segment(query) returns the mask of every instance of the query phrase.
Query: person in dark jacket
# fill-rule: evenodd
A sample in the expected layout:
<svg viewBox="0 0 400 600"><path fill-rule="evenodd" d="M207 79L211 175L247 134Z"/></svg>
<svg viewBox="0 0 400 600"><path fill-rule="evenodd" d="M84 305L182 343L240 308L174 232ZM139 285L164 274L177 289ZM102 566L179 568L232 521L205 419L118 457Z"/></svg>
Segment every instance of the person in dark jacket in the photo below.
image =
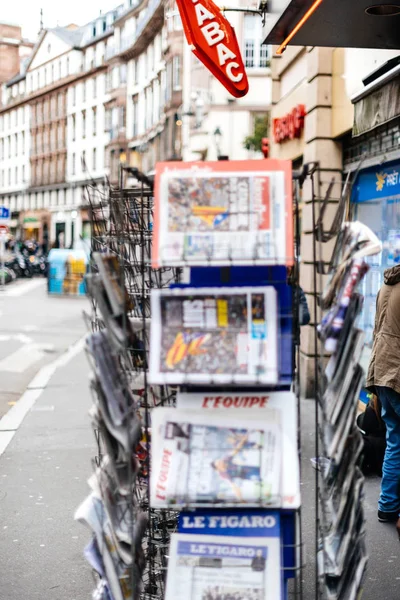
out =
<svg viewBox="0 0 400 600"><path fill-rule="evenodd" d="M378 519L382 522L396 522L398 518L400 509L400 264L384 271L384 282L378 294L377 301L373 345L367 380L367 389L378 396L382 409L382 418L386 426L386 447L382 472L381 491L378 506Z"/></svg>

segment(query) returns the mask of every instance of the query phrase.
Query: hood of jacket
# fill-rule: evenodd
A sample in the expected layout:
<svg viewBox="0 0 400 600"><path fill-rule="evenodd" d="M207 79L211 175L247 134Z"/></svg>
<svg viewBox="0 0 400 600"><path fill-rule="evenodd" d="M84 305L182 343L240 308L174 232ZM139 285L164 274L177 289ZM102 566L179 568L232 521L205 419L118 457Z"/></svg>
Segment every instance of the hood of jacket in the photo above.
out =
<svg viewBox="0 0 400 600"><path fill-rule="evenodd" d="M395 285L400 282L400 264L393 267L389 268L384 271L384 283L391 286Z"/></svg>

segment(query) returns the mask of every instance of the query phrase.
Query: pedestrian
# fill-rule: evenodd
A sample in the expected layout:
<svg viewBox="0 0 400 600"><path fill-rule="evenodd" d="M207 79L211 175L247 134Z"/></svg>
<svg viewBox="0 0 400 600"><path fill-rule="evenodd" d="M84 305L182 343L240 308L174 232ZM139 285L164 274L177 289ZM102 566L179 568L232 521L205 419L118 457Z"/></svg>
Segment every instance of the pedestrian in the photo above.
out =
<svg viewBox="0 0 400 600"><path fill-rule="evenodd" d="M381 491L378 504L378 521L383 522L397 522L400 509L400 264L384 271L384 282L377 296L375 324L372 353L369 366L367 380L367 389L377 395L381 406L381 415L386 427L386 447L382 471Z"/></svg>

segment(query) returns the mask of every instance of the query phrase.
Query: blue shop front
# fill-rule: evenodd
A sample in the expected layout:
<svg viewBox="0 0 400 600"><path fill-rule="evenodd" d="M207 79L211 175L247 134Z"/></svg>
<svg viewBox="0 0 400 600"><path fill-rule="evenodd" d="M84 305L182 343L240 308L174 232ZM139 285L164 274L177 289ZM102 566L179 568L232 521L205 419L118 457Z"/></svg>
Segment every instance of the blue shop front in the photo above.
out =
<svg viewBox="0 0 400 600"><path fill-rule="evenodd" d="M369 259L370 269L363 283L363 292L365 296L365 302L360 324L366 333L366 344L371 346L375 314L376 296L383 282L383 274L385 269L400 263L400 160L379 165L360 171L355 181L352 191L351 201L353 205L353 219L358 220L370 227L382 242L383 249L382 253Z"/></svg>

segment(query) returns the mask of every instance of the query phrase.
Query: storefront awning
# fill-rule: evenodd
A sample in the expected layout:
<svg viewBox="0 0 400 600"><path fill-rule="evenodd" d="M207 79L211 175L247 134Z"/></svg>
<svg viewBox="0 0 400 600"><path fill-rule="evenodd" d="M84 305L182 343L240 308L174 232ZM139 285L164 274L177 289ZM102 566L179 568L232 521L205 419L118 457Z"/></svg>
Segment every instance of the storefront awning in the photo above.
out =
<svg viewBox="0 0 400 600"><path fill-rule="evenodd" d="M363 134L395 118L400 116L400 65L393 70L368 85L358 94L351 99L354 104L354 115L353 136L355 137Z"/></svg>
<svg viewBox="0 0 400 600"><path fill-rule="evenodd" d="M376 0L268 0L266 24L264 30L264 36L266 43L280 45L294 32L289 42L289 45L306 46L350 47L367 48L400 49L400 13L399 2L384 2Z"/></svg>
<svg viewBox="0 0 400 600"><path fill-rule="evenodd" d="M40 228L40 223L37 221L27 221L29 222L24 222L23 226L25 230L26 229L33 229Z"/></svg>

